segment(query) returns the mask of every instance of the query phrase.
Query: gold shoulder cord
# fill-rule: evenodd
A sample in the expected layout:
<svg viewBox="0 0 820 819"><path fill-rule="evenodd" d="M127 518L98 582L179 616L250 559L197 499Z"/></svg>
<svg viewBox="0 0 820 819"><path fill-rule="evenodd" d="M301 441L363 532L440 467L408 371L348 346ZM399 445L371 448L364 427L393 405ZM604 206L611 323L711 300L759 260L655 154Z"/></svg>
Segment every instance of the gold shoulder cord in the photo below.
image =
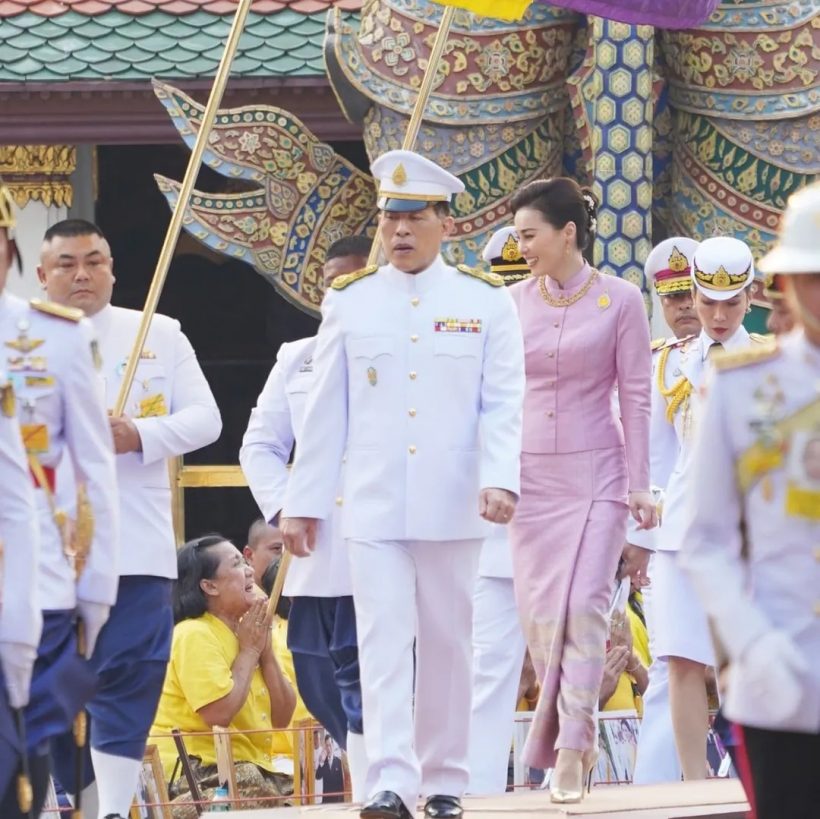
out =
<svg viewBox="0 0 820 819"><path fill-rule="evenodd" d="M681 376L669 389L665 385L665 368L672 346L661 350L657 370L657 385L661 395L667 400L666 413L666 419L670 424L674 424L674 417L679 408L689 399L692 391L692 384L685 376Z"/></svg>

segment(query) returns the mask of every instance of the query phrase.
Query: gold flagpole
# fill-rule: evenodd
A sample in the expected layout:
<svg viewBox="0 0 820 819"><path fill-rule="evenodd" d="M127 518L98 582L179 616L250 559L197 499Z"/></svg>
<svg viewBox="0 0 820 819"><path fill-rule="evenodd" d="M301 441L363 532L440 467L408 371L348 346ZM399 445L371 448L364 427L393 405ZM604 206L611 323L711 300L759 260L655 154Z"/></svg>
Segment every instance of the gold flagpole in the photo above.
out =
<svg viewBox="0 0 820 819"><path fill-rule="evenodd" d="M222 99L232 63L253 0L239 0L238 5L202 120L167 231L146 301L139 329L126 365L120 390L113 411L114 417L122 415L153 316L157 307L180 232L185 211L188 205L212 127Z"/></svg>
<svg viewBox="0 0 820 819"><path fill-rule="evenodd" d="M413 150L424 114L437 72L439 63L449 35L449 31L456 11L455 6L445 6L437 34L429 56L426 70L402 144L402 150ZM376 263L380 248L378 231L372 243L367 265L372 265Z"/></svg>
<svg viewBox="0 0 820 819"><path fill-rule="evenodd" d="M445 6L435 41L431 50L424 76L402 144L403 150L413 150L436 75L441 57L449 35L449 31L457 8L450 6ZM268 613L275 612L278 605L291 557L290 553L286 552L281 562L268 604ZM379 239L377 233L372 244L368 260L368 265L374 264L379 254Z"/></svg>

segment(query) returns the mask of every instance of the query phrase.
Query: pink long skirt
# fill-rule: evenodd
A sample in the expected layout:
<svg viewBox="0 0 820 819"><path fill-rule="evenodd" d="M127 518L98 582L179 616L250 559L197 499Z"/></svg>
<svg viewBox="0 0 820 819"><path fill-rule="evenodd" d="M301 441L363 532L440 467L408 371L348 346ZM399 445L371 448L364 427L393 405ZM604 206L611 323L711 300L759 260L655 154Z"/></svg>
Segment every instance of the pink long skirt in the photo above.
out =
<svg viewBox="0 0 820 819"><path fill-rule="evenodd" d="M554 765L558 748L589 750L595 743L597 702L602 677L608 629L607 615L617 567L626 536L628 479L624 451L621 447L564 454L522 453L521 497L509 528L517 605L541 691L533 722L523 754L526 765L543 769Z"/></svg>

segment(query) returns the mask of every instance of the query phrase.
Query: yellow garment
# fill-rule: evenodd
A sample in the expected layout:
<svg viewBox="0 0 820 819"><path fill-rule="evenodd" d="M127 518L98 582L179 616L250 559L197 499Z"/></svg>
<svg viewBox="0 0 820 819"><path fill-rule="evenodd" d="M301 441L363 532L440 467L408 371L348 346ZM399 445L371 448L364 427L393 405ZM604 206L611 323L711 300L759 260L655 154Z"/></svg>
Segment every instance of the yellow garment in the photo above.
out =
<svg viewBox="0 0 820 819"><path fill-rule="evenodd" d="M275 656L284 675L289 680L296 694L296 705L290 725L294 725L299 721L313 718L298 693L292 655L287 646L287 622L277 615L274 620L273 629L273 647ZM291 731L278 731L273 734L271 752L272 756L283 756L292 757L294 751L293 742L293 735Z"/></svg>
<svg viewBox="0 0 820 819"><path fill-rule="evenodd" d="M511 21L517 21L522 19L532 0L432 0L438 4L445 6L452 6L465 9L476 15Z"/></svg>
<svg viewBox="0 0 820 819"><path fill-rule="evenodd" d="M170 659L157 712L150 734L169 734L174 727L184 732L208 732L204 735L183 737L188 753L201 759L204 765L216 764L215 749L211 729L196 711L226 696L233 689L232 665L239 651L238 640L229 627L213 615L206 613L200 617L183 621L174 627ZM271 729L269 692L258 666L252 676L248 697L228 727L236 730ZM251 762L268 771L275 771L271 753L271 736L268 732L231 736L232 749L235 762ZM151 738L158 746L166 777L170 778L177 759L173 738Z"/></svg>
<svg viewBox="0 0 820 819"><path fill-rule="evenodd" d="M642 697L633 691L634 677L624 671L619 678L617 686L613 694L603 707L603 711L628 710L635 709L641 718L643 713L643 704ZM631 606L627 604L626 611L633 642L633 651L647 669L651 662L649 647L648 632L645 625L634 611Z"/></svg>

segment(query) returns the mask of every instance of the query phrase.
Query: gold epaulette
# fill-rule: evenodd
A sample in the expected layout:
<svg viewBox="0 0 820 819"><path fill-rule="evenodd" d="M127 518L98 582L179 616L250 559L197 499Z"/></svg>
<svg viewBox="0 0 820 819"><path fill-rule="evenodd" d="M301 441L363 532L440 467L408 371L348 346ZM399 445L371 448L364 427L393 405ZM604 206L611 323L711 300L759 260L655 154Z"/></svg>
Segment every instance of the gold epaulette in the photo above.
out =
<svg viewBox="0 0 820 819"><path fill-rule="evenodd" d="M332 282L331 287L336 290L341 290L353 283L378 271L378 265L371 265L364 268L336 277Z"/></svg>
<svg viewBox="0 0 820 819"><path fill-rule="evenodd" d="M674 337L674 336L667 339L658 339L663 342L660 346L655 347L653 342L652 352L656 352L660 350L671 349L681 346L696 338L697 334L691 334L682 338Z"/></svg>
<svg viewBox="0 0 820 819"><path fill-rule="evenodd" d="M456 269L462 273L466 274L485 282L495 287L500 287L504 285L504 278L498 274L490 272L489 273L479 269L472 268L464 264L459 264Z"/></svg>
<svg viewBox="0 0 820 819"><path fill-rule="evenodd" d="M776 357L780 351L777 340L773 337L755 345L733 352L724 352L715 356L713 362L715 368L720 371L730 370L770 360Z"/></svg>
<svg viewBox="0 0 820 819"><path fill-rule="evenodd" d="M750 340L757 343L764 343L769 344L774 340L775 336L772 334L762 334L754 332L750 334Z"/></svg>
<svg viewBox="0 0 820 819"><path fill-rule="evenodd" d="M85 315L82 310L49 301L43 301L37 298L32 298L29 303L31 307L39 312L43 313L74 322L79 322Z"/></svg>
<svg viewBox="0 0 820 819"><path fill-rule="evenodd" d="M662 348L667 342L667 338L663 337L651 340L651 351L654 352Z"/></svg>

